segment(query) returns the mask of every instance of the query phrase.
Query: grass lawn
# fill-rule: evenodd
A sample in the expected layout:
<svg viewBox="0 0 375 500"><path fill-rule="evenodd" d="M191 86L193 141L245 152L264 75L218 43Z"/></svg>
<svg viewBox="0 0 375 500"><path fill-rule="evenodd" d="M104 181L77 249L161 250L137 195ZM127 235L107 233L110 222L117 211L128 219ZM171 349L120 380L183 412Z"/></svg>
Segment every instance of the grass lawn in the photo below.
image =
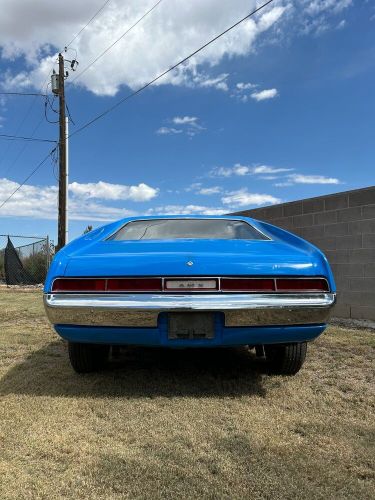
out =
<svg viewBox="0 0 375 500"><path fill-rule="evenodd" d="M317 341L309 346L307 361L296 377L270 377L264 374L261 363L245 350L175 351L138 348L128 349L102 373L82 376L75 374L69 365L66 346L51 329L44 316L40 291L29 293L0 291L0 498L171 498L329 499L334 498L375 499L374 458L375 454L374 409L375 333L364 330L351 330L332 327Z"/></svg>

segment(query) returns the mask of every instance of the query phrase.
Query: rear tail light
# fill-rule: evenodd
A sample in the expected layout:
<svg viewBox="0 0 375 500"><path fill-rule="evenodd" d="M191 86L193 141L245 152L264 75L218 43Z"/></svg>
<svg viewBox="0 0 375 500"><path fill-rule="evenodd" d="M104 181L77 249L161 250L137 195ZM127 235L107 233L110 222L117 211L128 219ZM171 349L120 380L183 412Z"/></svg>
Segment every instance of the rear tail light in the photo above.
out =
<svg viewBox="0 0 375 500"><path fill-rule="evenodd" d="M106 285L106 279L82 279L72 278L70 279L57 279L53 282L52 291L55 292L93 292L105 291Z"/></svg>
<svg viewBox="0 0 375 500"><path fill-rule="evenodd" d="M76 278L60 278L53 281L52 292L121 292L133 292L162 291L162 282L161 278L120 278L102 279L90 278L86 279Z"/></svg>
<svg viewBox="0 0 375 500"><path fill-rule="evenodd" d="M116 279L107 279L107 292L120 291L127 291L125 292L133 291L137 292L150 291L162 291L162 282L161 278L120 278Z"/></svg>
<svg viewBox="0 0 375 500"><path fill-rule="evenodd" d="M163 278L148 278L58 278L53 281L52 292L113 292L163 292L190 291L220 292L268 293L279 292L284 293L329 292L329 285L326 279L322 278L252 278L225 277L218 280L217 278L207 279L186 278L182 279L166 279L163 286Z"/></svg>
<svg viewBox="0 0 375 500"><path fill-rule="evenodd" d="M252 278L221 278L221 291L233 291L256 292L271 292L275 291L275 280L271 278L260 279Z"/></svg>
<svg viewBox="0 0 375 500"><path fill-rule="evenodd" d="M276 279L276 283L277 291L286 292L314 292L329 291L328 283L325 279L319 278L306 279L302 278L296 279L291 278L289 279Z"/></svg>

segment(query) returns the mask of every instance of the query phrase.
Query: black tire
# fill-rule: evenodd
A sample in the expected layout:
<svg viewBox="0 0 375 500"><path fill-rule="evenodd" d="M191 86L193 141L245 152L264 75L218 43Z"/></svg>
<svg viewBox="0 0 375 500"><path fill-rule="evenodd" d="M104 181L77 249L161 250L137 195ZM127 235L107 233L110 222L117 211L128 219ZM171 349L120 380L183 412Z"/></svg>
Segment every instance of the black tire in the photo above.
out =
<svg viewBox="0 0 375 500"><path fill-rule="evenodd" d="M287 375L295 375L301 368L305 360L307 351L307 342L302 342L300 343L280 344L264 345L265 350L266 360L269 370L272 374Z"/></svg>
<svg viewBox="0 0 375 500"><path fill-rule="evenodd" d="M109 355L109 345L94 344L76 343L69 342L68 345L69 356L70 362L74 370L78 373L87 373L99 370L104 367Z"/></svg>

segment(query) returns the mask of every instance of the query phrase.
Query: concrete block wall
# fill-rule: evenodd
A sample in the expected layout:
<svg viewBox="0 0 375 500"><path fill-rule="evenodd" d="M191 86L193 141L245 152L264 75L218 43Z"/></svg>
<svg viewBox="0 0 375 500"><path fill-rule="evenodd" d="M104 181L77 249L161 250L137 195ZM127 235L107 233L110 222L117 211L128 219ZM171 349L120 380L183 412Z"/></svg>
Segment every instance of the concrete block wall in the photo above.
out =
<svg viewBox="0 0 375 500"><path fill-rule="evenodd" d="M371 187L271 206L252 210L237 212L237 214L245 215L268 222L292 232L311 242L322 250L330 262L336 281L338 293L338 300L335 312L335 317L358 319L375 320L375 186Z"/></svg>

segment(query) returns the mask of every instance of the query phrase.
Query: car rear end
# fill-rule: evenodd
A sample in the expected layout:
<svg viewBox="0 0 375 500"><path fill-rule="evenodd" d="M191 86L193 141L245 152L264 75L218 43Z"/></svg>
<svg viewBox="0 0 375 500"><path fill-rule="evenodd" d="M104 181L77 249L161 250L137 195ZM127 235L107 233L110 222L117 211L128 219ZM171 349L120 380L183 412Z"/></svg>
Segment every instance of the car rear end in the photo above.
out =
<svg viewBox="0 0 375 500"><path fill-rule="evenodd" d="M106 231L86 245L81 245L62 256L60 263L56 262L47 281L44 298L47 315L58 333L72 344L137 345L172 347L210 347L248 345L255 346L296 344L312 340L323 332L335 301L334 283L326 260L317 249L289 233L280 235L277 228L241 218L160 218L131 221Z"/></svg>

